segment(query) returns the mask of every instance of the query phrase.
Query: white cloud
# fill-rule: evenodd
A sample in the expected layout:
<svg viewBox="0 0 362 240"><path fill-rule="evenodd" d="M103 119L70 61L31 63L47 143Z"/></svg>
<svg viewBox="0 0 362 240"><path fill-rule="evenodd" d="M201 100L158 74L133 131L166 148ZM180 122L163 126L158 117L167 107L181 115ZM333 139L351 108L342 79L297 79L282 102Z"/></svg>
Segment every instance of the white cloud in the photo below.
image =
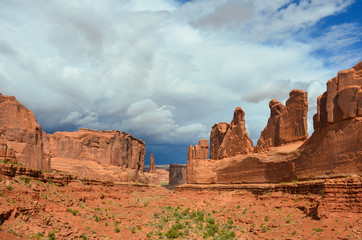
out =
<svg viewBox="0 0 362 240"><path fill-rule="evenodd" d="M15 95L19 100L36 113L41 124L50 130L61 124L102 129L117 129L134 133L136 137L164 143L197 143L198 138L207 138L213 124L222 121L230 122L235 106L241 106L245 111L249 131L255 140L265 125L269 114L268 102L272 97L284 102L293 88L301 88L309 91L311 111L315 110L316 97L325 90L325 82L343 68L348 67L361 55L348 49L361 39L359 23L340 24L321 30L318 36L311 35L317 23L326 17L344 11L354 1L348 0L329 0L299 1L281 0L271 1L231 0L200 0L190 1L183 5L171 0L108 0L50 1L45 4L40 0L28 1L0 1L0 86L3 94ZM315 53L321 51L328 52L328 59Z"/></svg>
<svg viewBox="0 0 362 240"><path fill-rule="evenodd" d="M177 109L172 106L168 106L164 105L160 107L152 99L144 99L130 105L126 113L130 116L122 122L122 128L127 129L138 134L141 134L149 138L151 138L156 142L160 142L177 143L191 141L196 137L207 135L207 132L205 126L199 123L194 123L187 125L180 125L175 122L173 111Z"/></svg>

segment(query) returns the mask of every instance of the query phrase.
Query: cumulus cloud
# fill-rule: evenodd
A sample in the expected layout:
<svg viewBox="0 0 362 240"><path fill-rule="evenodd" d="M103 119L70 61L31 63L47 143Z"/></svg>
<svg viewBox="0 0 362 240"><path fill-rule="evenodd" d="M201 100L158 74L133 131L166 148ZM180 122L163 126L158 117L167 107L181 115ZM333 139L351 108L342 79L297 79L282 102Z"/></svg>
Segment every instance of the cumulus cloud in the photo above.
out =
<svg viewBox="0 0 362 240"><path fill-rule="evenodd" d="M307 1L276 0L272 1L230 0L198 0L182 3L172 0L90 0L66 1L56 0L45 3L41 0L27 1L0 1L0 87L3 94L14 95L35 113L40 123L47 132L59 129L86 127L101 129L115 129L129 132L140 138L147 139L147 144L156 148L155 144L196 144L199 138L207 138L214 122L230 121L235 107L240 106L246 111L247 126L253 138L257 140L269 114L268 102L272 97L284 102L292 88L300 88L309 91L311 111L315 111L316 97L325 90L325 82L343 68L348 68L357 61L361 54L360 48L353 48L361 39L360 23L338 23L321 29L318 23L327 17L341 13L353 4L353 0Z"/></svg>
<svg viewBox="0 0 362 240"><path fill-rule="evenodd" d="M205 126L199 123L194 123L186 125L180 125L176 123L173 112L176 108L173 106L164 105L160 107L152 99L145 99L131 104L126 113L130 116L122 122L122 128L145 136L152 139L156 142L183 143L188 141L192 141L195 137L205 137L207 134Z"/></svg>

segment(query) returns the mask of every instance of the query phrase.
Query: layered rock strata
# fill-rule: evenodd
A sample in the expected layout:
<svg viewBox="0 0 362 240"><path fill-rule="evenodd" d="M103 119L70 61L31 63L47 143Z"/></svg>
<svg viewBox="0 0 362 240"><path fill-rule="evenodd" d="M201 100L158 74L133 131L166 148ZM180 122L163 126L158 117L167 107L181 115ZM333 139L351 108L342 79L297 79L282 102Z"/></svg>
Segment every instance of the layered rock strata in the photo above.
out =
<svg viewBox="0 0 362 240"><path fill-rule="evenodd" d="M285 106L274 100L270 101L271 116L266 127L261 135L258 146L263 151L248 152L244 151L246 145L240 144L223 144L229 132L229 124L223 123L214 126L211 134L210 145L210 160L203 158L196 161L188 155L187 184L207 184L276 183L286 181L333 178L351 175L362 175L362 103L361 99L362 85L362 61L351 69L340 71L336 77L327 82L327 91L318 98L318 113L313 117L315 130L311 137L305 141L298 141L307 138L306 116L307 110L307 93L300 90L293 90ZM224 146L223 152L239 153L237 155L229 154L224 158L215 149L219 149ZM220 157L224 160L217 161Z"/></svg>
<svg viewBox="0 0 362 240"><path fill-rule="evenodd" d="M89 160L104 164L119 166L139 171L143 171L144 167L145 151L145 143L141 140L135 138L131 135L126 133L114 130L106 131L101 131L86 129L81 129L75 132L56 132L47 136L47 147L52 158L62 158L84 160Z"/></svg>
<svg viewBox="0 0 362 240"><path fill-rule="evenodd" d="M332 177L354 173L361 174L362 170L362 92L362 61L350 69L338 72L338 75L327 82L327 91L318 97L317 105L318 103L317 114L313 116L314 132L302 147L301 153L295 164L296 172L296 177L300 179L305 179L321 177Z"/></svg>
<svg viewBox="0 0 362 240"><path fill-rule="evenodd" d="M170 164L169 169L169 185L175 186L176 185L180 185L186 183L187 169L187 165L174 164Z"/></svg>
<svg viewBox="0 0 362 240"><path fill-rule="evenodd" d="M5 159L5 162L16 163L16 157L15 152L12 148L8 147L6 142L0 142L0 159L4 161Z"/></svg>
<svg viewBox="0 0 362 240"><path fill-rule="evenodd" d="M267 125L262 132L260 137L257 143L257 151L267 150L271 147L279 146L285 144L296 141L305 140L308 138L307 126L307 122L308 102L307 92L300 90L294 90L289 93L289 98L286 102L286 106L276 100L272 100L269 102L270 112L270 116Z"/></svg>
<svg viewBox="0 0 362 240"><path fill-rule="evenodd" d="M198 145L192 146L192 145L188 148L187 159L187 172L192 174L187 174L187 183L195 183L200 181L203 182L207 182L211 181L210 174L212 174L207 167L203 167L208 164L207 156L208 158L208 140L204 139L203 139L201 140L200 140Z"/></svg>
<svg viewBox="0 0 362 240"><path fill-rule="evenodd" d="M253 152L253 145L252 141L249 137L245 125L245 112L239 107L237 107L234 112L234 117L230 124L223 122L214 125L210 134L210 159L219 160L225 158L231 157L242 154Z"/></svg>
<svg viewBox="0 0 362 240"><path fill-rule="evenodd" d="M49 156L43 151L43 143L42 139L44 134L33 113L29 110L12 96L5 96L0 93L0 140L7 145L2 144L3 151L6 150L5 156L7 157L11 156L12 160L24 165L25 166L45 170L49 170L51 169Z"/></svg>
<svg viewBox="0 0 362 240"><path fill-rule="evenodd" d="M81 129L75 132L57 132L53 134L47 134L43 132L33 113L11 96L5 96L0 94L0 159L7 159L7 161L12 163L16 162L27 167L43 170L50 170L54 168L58 170L85 177L123 181L138 181L147 183L152 182L159 182L155 174L143 173L145 153L145 143L141 140L134 138L129 134L117 131L101 131L85 129Z"/></svg>

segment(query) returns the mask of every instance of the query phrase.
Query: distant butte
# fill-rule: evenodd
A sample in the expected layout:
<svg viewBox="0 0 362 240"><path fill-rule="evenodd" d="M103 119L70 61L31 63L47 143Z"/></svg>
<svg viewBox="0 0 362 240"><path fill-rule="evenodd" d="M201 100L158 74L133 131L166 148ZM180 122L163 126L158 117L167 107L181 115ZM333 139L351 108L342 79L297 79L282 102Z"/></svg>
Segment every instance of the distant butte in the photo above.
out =
<svg viewBox="0 0 362 240"><path fill-rule="evenodd" d="M145 151L145 143L141 140L135 138L131 135L123 132L113 130L109 131L100 131L87 129L83 129L73 132L57 132L53 134L48 134L43 131L35 118L34 114L12 96L5 96L0 94L0 158L5 159L10 162L21 164L27 167L43 170L56 170L85 177L126 182L133 181L148 183L158 183L158 177L153 173L144 173Z"/></svg>

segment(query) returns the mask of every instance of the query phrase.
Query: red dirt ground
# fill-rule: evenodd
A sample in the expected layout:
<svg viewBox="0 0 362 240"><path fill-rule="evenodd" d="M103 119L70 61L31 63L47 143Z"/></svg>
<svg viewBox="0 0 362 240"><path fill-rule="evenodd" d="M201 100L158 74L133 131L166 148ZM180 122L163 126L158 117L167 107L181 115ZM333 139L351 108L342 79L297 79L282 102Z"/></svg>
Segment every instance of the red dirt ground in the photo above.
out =
<svg viewBox="0 0 362 240"><path fill-rule="evenodd" d="M180 239L334 239L361 239L361 214L345 212L339 213L331 213L326 217L318 220L312 209L322 196L315 194L299 195L279 192L267 193L259 196L245 190L225 191L208 190L198 191L185 190L181 191L170 190L160 186L153 186L129 184L122 184L110 186L100 185L87 185L79 180L62 187L51 182L43 182L24 176L8 177L1 174L0 191L0 216L1 224L0 239L8 240L15 239L166 239L176 237Z"/></svg>

